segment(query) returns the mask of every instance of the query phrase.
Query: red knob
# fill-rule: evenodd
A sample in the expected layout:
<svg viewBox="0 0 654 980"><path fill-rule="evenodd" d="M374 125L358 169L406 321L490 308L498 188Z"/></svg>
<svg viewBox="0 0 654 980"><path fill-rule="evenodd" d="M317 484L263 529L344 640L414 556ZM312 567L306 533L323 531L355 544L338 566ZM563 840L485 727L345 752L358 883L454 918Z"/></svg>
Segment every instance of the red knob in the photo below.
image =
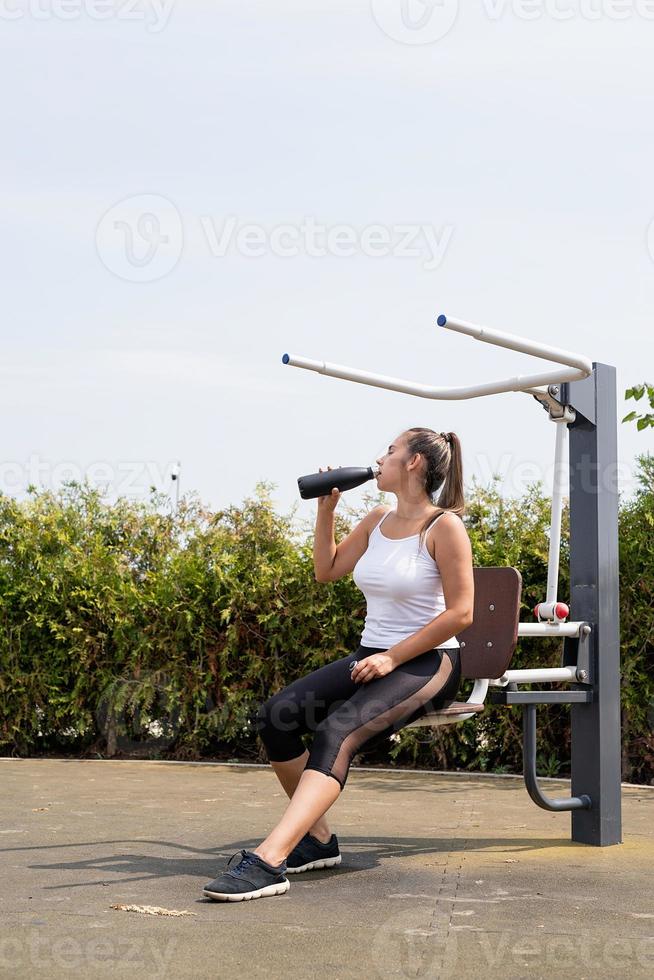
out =
<svg viewBox="0 0 654 980"><path fill-rule="evenodd" d="M561 602L557 602L555 608L555 615L558 620L562 620L566 619L569 615L569 608L566 604Z"/></svg>

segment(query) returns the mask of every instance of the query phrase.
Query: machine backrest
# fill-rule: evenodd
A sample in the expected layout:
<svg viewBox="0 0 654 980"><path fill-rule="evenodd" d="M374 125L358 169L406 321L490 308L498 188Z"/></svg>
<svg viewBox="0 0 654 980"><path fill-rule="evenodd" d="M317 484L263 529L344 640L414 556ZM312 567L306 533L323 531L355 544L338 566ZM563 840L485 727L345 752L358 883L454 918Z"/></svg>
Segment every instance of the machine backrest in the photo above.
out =
<svg viewBox="0 0 654 980"><path fill-rule="evenodd" d="M487 678L494 679L500 677L508 667L517 644L519 615L521 602L522 576L516 568L509 566L499 567L474 567L474 616L472 624L456 636L460 643L461 677L470 679Z"/></svg>

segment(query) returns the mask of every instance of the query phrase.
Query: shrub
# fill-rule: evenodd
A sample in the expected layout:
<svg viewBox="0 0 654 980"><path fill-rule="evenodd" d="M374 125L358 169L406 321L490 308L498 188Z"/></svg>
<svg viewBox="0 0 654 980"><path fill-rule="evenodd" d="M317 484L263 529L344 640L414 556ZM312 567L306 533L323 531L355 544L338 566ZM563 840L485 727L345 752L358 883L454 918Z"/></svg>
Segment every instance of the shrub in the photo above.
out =
<svg viewBox="0 0 654 980"><path fill-rule="evenodd" d="M0 750L16 754L50 753L123 754L186 759L235 756L261 762L268 758L252 724L256 706L295 679L356 649L364 624L366 602L349 575L336 583L317 584L313 571L313 526L298 527L294 514L277 515L271 501L272 484L261 482L243 504L212 513L194 496L182 501L176 514L165 510L166 498L154 494L148 502L107 504L91 487L70 482L58 493L33 491L25 503L0 495L0 584L4 598L0 626ZM654 682L652 678L654 463L650 457L639 457L640 492L620 510L623 776L634 781L650 781L654 775ZM515 565L523 573L523 619L546 591L549 501L535 483L520 500L503 500L494 481L486 488L474 484L468 493L465 519L476 565ZM519 710L491 706L478 718L446 729L403 729L396 738L361 753L358 762L490 771L521 771L521 716ZM543 706L539 713L540 771L554 775L568 772L570 751L569 712L565 706ZM562 641L525 638L520 642L512 666L557 665ZM383 495L366 495L359 512L343 501L336 515L336 537L339 541ZM563 514L560 596L568 596L567 508Z"/></svg>

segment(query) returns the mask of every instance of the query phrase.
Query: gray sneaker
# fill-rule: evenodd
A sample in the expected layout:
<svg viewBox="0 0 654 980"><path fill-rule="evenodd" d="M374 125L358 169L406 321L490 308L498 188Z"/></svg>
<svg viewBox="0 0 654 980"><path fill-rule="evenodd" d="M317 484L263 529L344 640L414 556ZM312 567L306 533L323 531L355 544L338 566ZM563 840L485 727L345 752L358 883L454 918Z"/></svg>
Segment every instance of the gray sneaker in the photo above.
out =
<svg viewBox="0 0 654 980"><path fill-rule="evenodd" d="M291 884L285 876L286 862L274 868L253 852L242 849L238 852L242 855L241 860L230 870L229 864L235 855L230 858L227 866L229 870L203 887L204 895L216 901L239 901L282 894L289 890Z"/></svg>
<svg viewBox="0 0 654 980"><path fill-rule="evenodd" d="M332 867L340 864L342 860L336 835L332 834L329 842L323 843L307 832L287 857L286 862L286 874L294 874L306 871Z"/></svg>

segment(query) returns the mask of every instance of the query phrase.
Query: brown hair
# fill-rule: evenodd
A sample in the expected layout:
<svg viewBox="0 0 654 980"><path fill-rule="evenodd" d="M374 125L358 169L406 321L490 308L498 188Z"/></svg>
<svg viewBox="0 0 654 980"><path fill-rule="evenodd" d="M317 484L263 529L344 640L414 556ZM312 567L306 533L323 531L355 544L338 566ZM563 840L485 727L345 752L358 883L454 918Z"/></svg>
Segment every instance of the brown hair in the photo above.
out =
<svg viewBox="0 0 654 980"><path fill-rule="evenodd" d="M429 428L414 427L406 430L408 458L419 452L425 458L424 479L424 488L431 501L443 512L448 511L462 517L465 509L461 444L455 432L439 433ZM432 514L420 530L419 548L426 531L434 518ZM436 492L442 484L442 488L437 501L433 499Z"/></svg>

